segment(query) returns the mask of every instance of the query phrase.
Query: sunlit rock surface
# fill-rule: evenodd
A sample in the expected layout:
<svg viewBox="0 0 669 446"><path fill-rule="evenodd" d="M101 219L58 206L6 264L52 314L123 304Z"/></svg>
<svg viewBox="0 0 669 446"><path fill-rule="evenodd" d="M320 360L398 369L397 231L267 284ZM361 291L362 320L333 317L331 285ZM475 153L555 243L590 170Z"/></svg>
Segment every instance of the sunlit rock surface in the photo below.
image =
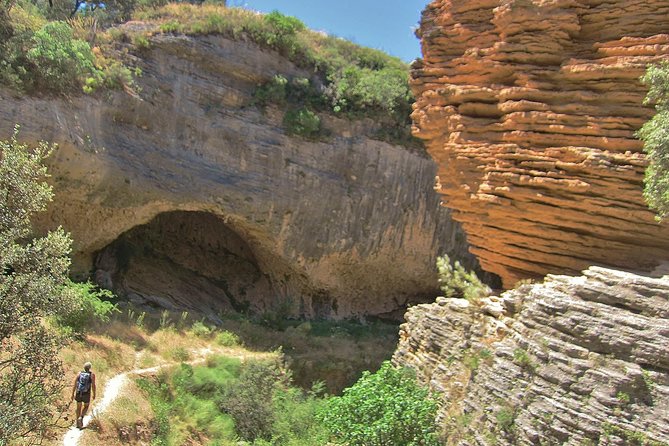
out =
<svg viewBox="0 0 669 446"><path fill-rule="evenodd" d="M643 173L646 165L641 144L633 135L652 114L652 107L641 105L647 89L638 81L647 64L669 58L669 0L602 1L598 0L435 0L425 8L419 31L425 60L414 62L411 84L417 98L413 115L415 135L425 141L429 152L439 164L440 191L445 205L452 209L454 218L463 224L468 240L484 269L499 275L507 289L523 278L537 278L549 273L575 273L592 264L647 271L669 257L669 230L656 222L642 199Z"/></svg>
<svg viewBox="0 0 669 446"><path fill-rule="evenodd" d="M40 218L41 229L63 225L74 239L75 272L94 275L95 279L140 303L204 311L213 315L231 309L281 312L285 315L335 318L400 311L408 302L422 301L437 294L435 257L449 251L455 258L468 256L464 238L432 189L437 166L427 156L372 138L377 124L371 120L355 121L322 116L328 136L314 142L287 135L282 125L283 111L270 107L264 112L251 105L254 88L276 75L308 77L312 75L278 55L247 42L237 42L214 36L196 38L159 34L152 38L150 48L129 55L143 72L137 93L126 91L64 98L22 97L0 88L0 138L10 138L15 124L21 124L20 140L30 141L47 140L60 145L49 164L56 195L47 215Z"/></svg>
<svg viewBox="0 0 669 446"><path fill-rule="evenodd" d="M528 284L475 304L462 299L438 298L436 303L411 307L401 328L399 345L393 362L416 369L420 379L438 392L441 403L440 423L449 437L449 445L652 445L669 444L669 276L654 278L591 266L581 277L549 276L543 284Z"/></svg>

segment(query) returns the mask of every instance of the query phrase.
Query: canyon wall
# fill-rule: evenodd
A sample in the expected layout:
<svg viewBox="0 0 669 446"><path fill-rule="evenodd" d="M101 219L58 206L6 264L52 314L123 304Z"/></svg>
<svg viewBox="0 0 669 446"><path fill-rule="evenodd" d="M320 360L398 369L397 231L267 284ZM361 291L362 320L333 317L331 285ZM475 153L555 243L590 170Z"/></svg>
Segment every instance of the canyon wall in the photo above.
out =
<svg viewBox="0 0 669 446"><path fill-rule="evenodd" d="M439 417L448 445L669 445L669 288L669 276L653 278L592 266L579 277L548 276L544 283L527 285L478 302L438 297L436 303L419 305L410 309L401 328L399 345L393 359L395 363L416 369L419 379L436 391L441 402Z"/></svg>
<svg viewBox="0 0 669 446"><path fill-rule="evenodd" d="M192 37L158 34L152 37L149 48L127 54L142 71L138 91L99 92L92 96L60 97L24 97L0 88L0 138L10 138L15 124L21 124L19 140L31 142L46 140L60 145L49 162L56 200L39 220L41 230L61 225L74 237L74 272L82 276L93 274L96 280L141 302L216 313L236 305L239 309L274 310L311 317L343 317L367 314L383 314L403 309L407 302L423 301L437 292L435 257L445 252L460 258L468 256L464 237L432 189L437 168L432 160L407 148L371 138L378 126L371 119L357 121L321 116L328 136L314 142L288 135L282 125L283 111L272 106L264 110L252 105L254 88L278 74L308 78L313 76L279 55L248 42L232 41L219 36ZM146 26L140 23L128 23L127 28Z"/></svg>
<svg viewBox="0 0 669 446"><path fill-rule="evenodd" d="M602 1L598 0L435 0L424 10L419 32L424 58L413 63L412 87L417 99L413 112L414 134L425 141L429 152L439 164L439 189L455 220L461 222L474 252L484 269L500 276L507 289L521 279L541 277L547 273L575 273L593 264L650 272L669 255L669 230L667 224L658 224L646 207L641 193L645 163L641 142L633 135L653 113L652 107L642 105L646 90L639 80L647 64L669 58L669 0Z"/></svg>

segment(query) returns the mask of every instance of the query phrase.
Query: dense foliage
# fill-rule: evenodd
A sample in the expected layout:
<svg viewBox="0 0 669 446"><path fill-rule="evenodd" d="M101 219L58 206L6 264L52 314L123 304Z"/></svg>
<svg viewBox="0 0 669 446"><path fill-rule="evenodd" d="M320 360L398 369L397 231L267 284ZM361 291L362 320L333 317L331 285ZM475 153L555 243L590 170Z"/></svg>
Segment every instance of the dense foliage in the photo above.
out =
<svg viewBox="0 0 669 446"><path fill-rule="evenodd" d="M98 321L103 322L108 322L112 313L119 311L115 305L110 301L114 296L111 291L103 289L99 289L89 282L79 283L68 280L63 288L62 293L71 303L71 307L65 312L58 316L56 320L66 331L78 336L83 335L86 329Z"/></svg>
<svg viewBox="0 0 669 446"><path fill-rule="evenodd" d="M175 373L158 376L158 383L142 379L139 384L148 394L158 422L158 436L153 443L157 445L173 445L184 444L193 431L202 432L208 439L208 444L270 446L310 446L324 443L325 429L316 421L315 414L324 400L291 386L288 371L276 360L253 360L242 363L238 359L219 357L208 360L206 366L191 366L184 363Z"/></svg>
<svg viewBox="0 0 669 446"><path fill-rule="evenodd" d="M649 67L646 73L641 79L649 88L645 103L654 103L657 111L653 118L644 124L637 134L644 142L644 150L648 157L649 164L646 170L644 196L650 208L656 211L659 217L663 218L669 215L669 61Z"/></svg>
<svg viewBox="0 0 669 446"><path fill-rule="evenodd" d="M0 275L0 396L0 444L6 444L12 439L22 438L26 443L37 443L56 414L52 404L62 388L62 369L57 353L63 342L44 325L44 317L68 311L71 303L61 295L61 287L65 283L69 262L70 239L61 228L42 237L31 237L31 219L36 212L43 211L52 196L51 188L44 180L47 172L43 162L52 149L44 142L32 150L17 141L16 132L10 141L0 141Z"/></svg>
<svg viewBox="0 0 669 446"><path fill-rule="evenodd" d="M69 94L83 92L91 93L99 87L116 88L133 87L133 75L140 74L127 68L122 61L112 57L106 57L103 53L111 51L107 46L103 52L99 46L94 50L90 43L96 40L96 31L101 26L98 22L97 17L83 16L65 21L47 19L54 13L52 9L37 2L38 7L29 0L19 0L9 11L0 14L0 82L17 90L33 93Z"/></svg>
<svg viewBox="0 0 669 446"><path fill-rule="evenodd" d="M452 264L448 255L445 255L437 259L438 278L441 289L445 296L451 298L464 298L470 301L476 301L487 295L491 292L490 288L481 281L473 271L467 271L457 260Z"/></svg>
<svg viewBox="0 0 669 446"><path fill-rule="evenodd" d="M408 369L396 368L387 360L376 373L364 372L362 378L353 386L344 390L343 396L330 398L319 417L332 433L338 444L343 443L353 446L437 446L436 421L437 402L429 395L429 391L419 385L413 373Z"/></svg>

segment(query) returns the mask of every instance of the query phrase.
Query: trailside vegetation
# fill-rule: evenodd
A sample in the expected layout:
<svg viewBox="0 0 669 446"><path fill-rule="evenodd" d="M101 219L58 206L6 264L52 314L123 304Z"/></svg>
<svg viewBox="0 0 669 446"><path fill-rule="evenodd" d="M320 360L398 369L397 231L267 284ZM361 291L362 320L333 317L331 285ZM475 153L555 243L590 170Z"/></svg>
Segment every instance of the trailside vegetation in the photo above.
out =
<svg viewBox="0 0 669 446"><path fill-rule="evenodd" d="M418 384L414 373L409 369L395 367L387 360L376 373L365 372L357 383L344 391L342 396L330 398L318 417L330 431L336 444L346 444L352 446L389 446L394 445L417 446L439 446L436 422L437 403L426 388Z"/></svg>
<svg viewBox="0 0 669 446"><path fill-rule="evenodd" d="M62 296L61 291L70 264L69 255L71 243L69 236L60 228L42 237L32 237L31 219L36 213L44 210L52 197L51 187L43 180L48 175L43 162L53 148L42 142L34 150L17 141L18 129L10 141L0 141L0 379L0 444L8 444L11 440L21 438L24 444L37 444L49 426L53 424L58 415L53 403L61 395L63 371L57 354L65 341L53 333L45 323L45 316L63 314L71 309L71 302Z"/></svg>
<svg viewBox="0 0 669 446"><path fill-rule="evenodd" d="M648 158L648 166L645 173L645 181L644 196L650 208L656 212L659 219L666 218L669 213L669 62L665 61L659 64L649 66L645 74L641 79L649 88L644 104L654 104L657 113L648 121L644 124L636 135L644 141L644 150Z"/></svg>

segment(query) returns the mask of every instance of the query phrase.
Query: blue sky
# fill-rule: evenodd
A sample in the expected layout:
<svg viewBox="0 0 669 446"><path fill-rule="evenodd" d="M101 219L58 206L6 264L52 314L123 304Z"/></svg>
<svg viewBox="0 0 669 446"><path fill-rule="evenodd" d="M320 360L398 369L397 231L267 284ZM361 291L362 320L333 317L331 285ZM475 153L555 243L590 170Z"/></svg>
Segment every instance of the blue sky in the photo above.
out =
<svg viewBox="0 0 669 446"><path fill-rule="evenodd" d="M270 12L275 9L284 14L295 16L303 21L308 27L342 37L362 45L383 50L408 62L421 55L418 39L412 33L419 21L421 12L430 0L333 0L329 1L317 0L228 0L228 6L242 6L264 12Z"/></svg>

